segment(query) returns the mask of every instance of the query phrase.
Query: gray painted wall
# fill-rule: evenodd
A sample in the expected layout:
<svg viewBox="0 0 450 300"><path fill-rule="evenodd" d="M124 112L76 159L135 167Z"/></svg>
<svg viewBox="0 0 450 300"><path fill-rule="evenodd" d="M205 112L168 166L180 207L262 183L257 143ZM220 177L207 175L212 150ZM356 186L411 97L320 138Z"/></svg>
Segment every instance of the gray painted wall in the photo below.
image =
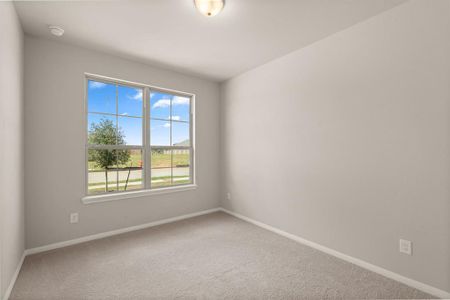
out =
<svg viewBox="0 0 450 300"><path fill-rule="evenodd" d="M228 209L427 284L450 292L450 172L450 88L450 0L421 1L413 0L300 50L266 64L223 83L221 98L221 143L223 176L222 205ZM399 238L413 240L413 256L401 255L398 250ZM226 191L231 191L231 201L225 198Z"/></svg>
<svg viewBox="0 0 450 300"><path fill-rule="evenodd" d="M219 84L200 79L122 59L112 56L52 41L25 37L25 161L26 183L25 189L26 205L26 247L31 248L112 230L217 207L219 186ZM84 72L86 72L189 92L196 94L196 152L198 160L197 168L198 190L181 192L86 205L81 203L84 191L85 162L84 141L85 127L83 123L84 113ZM69 224L69 216L70 212L79 212L81 221L77 224Z"/></svg>
<svg viewBox="0 0 450 300"><path fill-rule="evenodd" d="M24 250L25 233L24 228L24 204L23 189L24 183L23 160L23 32L14 8L12 2L0 2L0 135L1 146L0 151L0 300L11 282L13 275L17 268Z"/></svg>

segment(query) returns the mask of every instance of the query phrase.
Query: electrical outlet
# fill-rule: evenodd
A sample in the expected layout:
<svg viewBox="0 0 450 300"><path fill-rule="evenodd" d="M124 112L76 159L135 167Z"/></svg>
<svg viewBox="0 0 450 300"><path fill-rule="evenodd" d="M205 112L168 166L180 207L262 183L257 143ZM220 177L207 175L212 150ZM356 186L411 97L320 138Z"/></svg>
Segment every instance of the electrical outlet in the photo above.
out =
<svg viewBox="0 0 450 300"><path fill-rule="evenodd" d="M227 192L227 196L226 194L227 198L227 200L231 200L231 193L229 192Z"/></svg>
<svg viewBox="0 0 450 300"><path fill-rule="evenodd" d="M70 216L70 223L78 223L79 219L79 217L78 213L71 213Z"/></svg>
<svg viewBox="0 0 450 300"><path fill-rule="evenodd" d="M400 252L408 255L412 255L412 242L408 240L400 239L399 242L399 250Z"/></svg>

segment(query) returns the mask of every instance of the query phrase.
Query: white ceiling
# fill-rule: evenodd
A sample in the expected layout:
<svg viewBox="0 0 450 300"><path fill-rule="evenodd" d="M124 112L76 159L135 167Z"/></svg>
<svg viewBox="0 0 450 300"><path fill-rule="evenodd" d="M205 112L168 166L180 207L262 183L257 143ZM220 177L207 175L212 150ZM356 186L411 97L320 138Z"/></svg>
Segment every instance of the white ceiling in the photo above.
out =
<svg viewBox="0 0 450 300"><path fill-rule="evenodd" d="M27 34L59 41L97 50L142 62L219 81L230 78L252 68L305 46L400 4L406 0L228 0L222 13L212 18L205 18L194 9L193 0L137 0L133 1L47 1L14 2L24 29ZM66 31L63 37L57 38L50 35L47 28L49 24L61 26Z"/></svg>

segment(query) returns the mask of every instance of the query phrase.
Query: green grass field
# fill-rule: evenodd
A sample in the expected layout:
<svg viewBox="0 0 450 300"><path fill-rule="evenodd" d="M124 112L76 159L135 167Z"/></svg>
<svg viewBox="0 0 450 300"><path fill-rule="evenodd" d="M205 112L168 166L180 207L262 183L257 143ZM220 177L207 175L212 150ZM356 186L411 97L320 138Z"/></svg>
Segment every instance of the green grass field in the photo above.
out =
<svg viewBox="0 0 450 300"><path fill-rule="evenodd" d="M159 168L170 167L171 165L171 154L152 152L151 164L152 168ZM189 166L190 162L190 158L188 153L184 153L186 154L173 154L173 167Z"/></svg>
<svg viewBox="0 0 450 300"><path fill-rule="evenodd" d="M171 168L171 153L162 153L152 152L151 163L151 168ZM130 155L130 158L127 163L118 165L119 168L138 167L142 166L143 162L140 150L138 151L133 150ZM173 154L173 167L189 166L190 162L190 156L188 152L184 154ZM95 161L88 161L88 169L92 171L103 170L98 167Z"/></svg>

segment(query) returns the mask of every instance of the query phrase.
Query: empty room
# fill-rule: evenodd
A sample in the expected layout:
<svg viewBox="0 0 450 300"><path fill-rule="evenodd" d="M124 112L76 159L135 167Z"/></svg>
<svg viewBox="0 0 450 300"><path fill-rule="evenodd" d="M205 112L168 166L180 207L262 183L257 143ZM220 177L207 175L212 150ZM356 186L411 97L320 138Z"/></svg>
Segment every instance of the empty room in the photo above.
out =
<svg viewBox="0 0 450 300"><path fill-rule="evenodd" d="M450 0L154 0L0 1L0 300L213 299L450 299Z"/></svg>

